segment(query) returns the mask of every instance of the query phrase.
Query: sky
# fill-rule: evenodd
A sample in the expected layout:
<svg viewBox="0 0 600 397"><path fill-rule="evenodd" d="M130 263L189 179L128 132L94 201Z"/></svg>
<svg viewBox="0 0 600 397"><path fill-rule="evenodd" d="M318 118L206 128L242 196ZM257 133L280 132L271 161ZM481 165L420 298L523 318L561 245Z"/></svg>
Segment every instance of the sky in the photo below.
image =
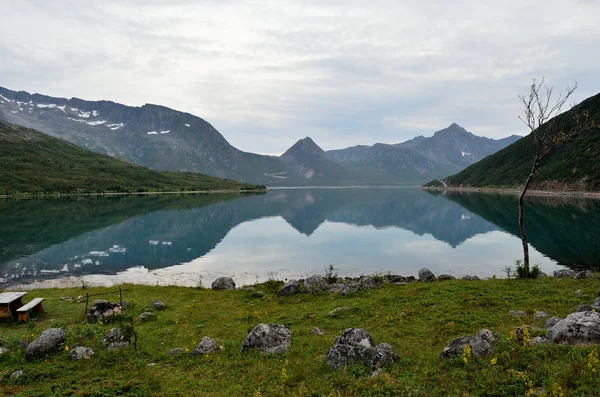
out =
<svg viewBox="0 0 600 397"><path fill-rule="evenodd" d="M212 123L232 145L242 150L266 154L281 154L299 139L309 135L325 150L364 144L401 142L418 135L429 136L455 122L477 135L499 138L528 132L517 116L523 111L517 95L526 93L533 78L543 78L559 92L578 81L574 103L600 92L600 66L600 0L485 1L315 0L238 1L224 0L55 0L51 1L21 0L0 2L0 87L62 97L77 97L90 100L105 99L137 107L150 102L191 113Z"/></svg>

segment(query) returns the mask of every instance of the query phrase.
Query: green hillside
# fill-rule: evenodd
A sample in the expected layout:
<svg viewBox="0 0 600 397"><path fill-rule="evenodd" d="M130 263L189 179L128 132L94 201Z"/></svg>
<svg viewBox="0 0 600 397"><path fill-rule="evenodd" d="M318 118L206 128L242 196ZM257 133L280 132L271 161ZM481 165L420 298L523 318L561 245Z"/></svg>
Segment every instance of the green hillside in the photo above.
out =
<svg viewBox="0 0 600 397"><path fill-rule="evenodd" d="M600 129L593 129L562 145L542 161L541 166L531 185L531 189L577 191L600 191ZM465 187L497 187L514 188L520 186L525 180L531 168L534 149L533 137L530 135L521 139L513 144L474 164L457 174L449 177L444 180L448 186ZM588 109L590 119L600 123L600 93L589 98L573 109L559 116L571 121L576 113Z"/></svg>
<svg viewBox="0 0 600 397"><path fill-rule="evenodd" d="M0 122L0 194L27 193L62 193L172 191L191 190L240 189L247 186L241 183L229 180L225 180L194 173L158 172L120 160L86 150L62 140L48 136L35 130Z"/></svg>

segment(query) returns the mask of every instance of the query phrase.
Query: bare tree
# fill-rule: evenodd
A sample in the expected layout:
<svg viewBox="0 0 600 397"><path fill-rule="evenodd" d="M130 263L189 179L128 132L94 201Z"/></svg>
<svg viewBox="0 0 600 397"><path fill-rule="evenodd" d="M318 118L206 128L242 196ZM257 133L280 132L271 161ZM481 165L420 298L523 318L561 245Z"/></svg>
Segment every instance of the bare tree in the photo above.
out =
<svg viewBox="0 0 600 397"><path fill-rule="evenodd" d="M577 88L577 82L572 86L567 88L565 93L553 99L553 88L545 85L545 77L538 82L534 78L528 95L520 95L519 97L524 107L524 114L518 118L530 129L533 140L534 150L532 167L526 179L519 197L519 222L524 258L523 262L524 273L527 277L530 273L528 245L524 224L524 197L544 158L560 145L585 131L596 127L595 123L589 120L589 111L581 109L568 115L561 115L562 109Z"/></svg>

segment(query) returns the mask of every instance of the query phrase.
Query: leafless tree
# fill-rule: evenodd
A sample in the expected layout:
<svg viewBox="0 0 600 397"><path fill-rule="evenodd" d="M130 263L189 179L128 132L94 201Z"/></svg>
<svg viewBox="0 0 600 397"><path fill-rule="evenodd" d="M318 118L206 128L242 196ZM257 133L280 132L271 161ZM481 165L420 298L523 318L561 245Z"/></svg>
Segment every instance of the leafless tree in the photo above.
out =
<svg viewBox="0 0 600 397"><path fill-rule="evenodd" d="M524 114L519 117L530 130L534 146L533 161L530 172L526 179L519 197L519 222L524 258L523 263L525 276L530 274L528 244L524 224L524 197L544 158L552 152L555 148L585 131L596 127L595 123L589 120L589 111L580 109L568 115L561 115L563 107L577 88L577 81L573 86L567 87L566 92L553 99L553 88L545 85L545 77L538 82L534 78L528 95L520 95L519 98L524 107Z"/></svg>

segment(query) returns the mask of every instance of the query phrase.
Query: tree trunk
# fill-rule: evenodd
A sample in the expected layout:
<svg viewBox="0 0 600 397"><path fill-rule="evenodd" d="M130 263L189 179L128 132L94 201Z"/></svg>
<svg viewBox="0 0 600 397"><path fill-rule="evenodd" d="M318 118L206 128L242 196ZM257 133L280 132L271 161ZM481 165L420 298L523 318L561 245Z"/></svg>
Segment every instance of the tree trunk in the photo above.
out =
<svg viewBox="0 0 600 397"><path fill-rule="evenodd" d="M519 224L523 249L523 261L524 273L526 277L529 276L530 269L529 262L529 258L528 245L527 238L524 225L524 197L531 181L535 174L536 169L538 160L536 159L529 175L525 183L522 191L519 197Z"/></svg>

